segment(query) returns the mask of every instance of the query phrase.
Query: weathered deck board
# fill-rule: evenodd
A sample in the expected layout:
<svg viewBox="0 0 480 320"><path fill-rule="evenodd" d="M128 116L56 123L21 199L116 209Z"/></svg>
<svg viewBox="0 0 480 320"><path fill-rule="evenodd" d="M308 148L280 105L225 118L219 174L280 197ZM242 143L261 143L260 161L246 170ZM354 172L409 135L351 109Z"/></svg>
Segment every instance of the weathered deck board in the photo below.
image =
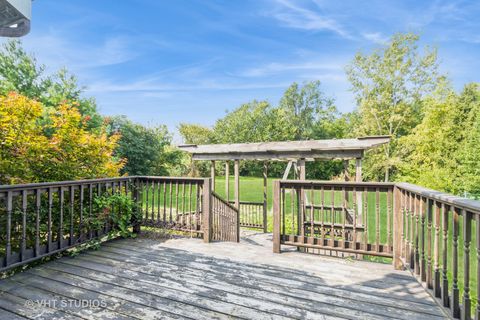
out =
<svg viewBox="0 0 480 320"><path fill-rule="evenodd" d="M255 319L344 319L436 319L447 317L426 291L407 272L395 271L390 266L363 262L350 262L340 259L307 255L296 252L277 254L271 253L271 244L267 235L257 234L244 237L242 243L216 243L206 244L197 239L175 239L164 241L149 239L132 239L118 240L103 244L99 250L85 252L74 258L67 257L44 264L0 282L0 319L148 319L219 319L232 318ZM104 301L104 305L86 307L56 305L30 307L24 303L28 300L62 301L66 299Z"/></svg>

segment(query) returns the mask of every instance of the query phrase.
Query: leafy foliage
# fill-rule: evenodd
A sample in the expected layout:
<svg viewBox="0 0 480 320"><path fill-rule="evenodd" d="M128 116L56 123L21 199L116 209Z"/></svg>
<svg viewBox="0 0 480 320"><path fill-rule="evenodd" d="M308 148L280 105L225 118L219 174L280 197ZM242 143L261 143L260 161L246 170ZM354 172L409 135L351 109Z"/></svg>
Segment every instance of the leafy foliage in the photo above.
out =
<svg viewBox="0 0 480 320"><path fill-rule="evenodd" d="M47 126L43 126L41 120L45 110L41 103L15 93L11 93L6 96L0 96L0 160L0 183L10 184L32 182L70 180L88 178L116 176L123 165L122 161L117 161L113 159L112 155L118 139L117 134L108 138L105 132L89 132L84 124L89 120L81 116L77 108L71 105L63 104L55 110L48 110L50 122ZM42 134L45 127L50 131L49 135Z"/></svg>
<svg viewBox="0 0 480 320"><path fill-rule="evenodd" d="M112 195L105 195L94 198L94 204L96 209L97 215L94 216L87 220L87 224L94 230L100 230L108 222L110 223L113 232L118 232L123 238L132 237L136 237L131 228L132 220L137 212L135 203L131 197L123 194L116 193Z"/></svg>
<svg viewBox="0 0 480 320"><path fill-rule="evenodd" d="M169 148L172 138L165 126L149 127L134 123L123 116L119 116L108 119L108 132L113 137L120 135L120 139L118 141L118 145L115 149L115 157L126 160L126 164L121 170L121 174L138 175L167 175L169 171L169 167L170 163L175 162L179 156L179 152Z"/></svg>
<svg viewBox="0 0 480 320"><path fill-rule="evenodd" d="M384 180L389 181L390 170L396 168L400 162L397 152L397 138L407 134L422 120L422 99L435 90L442 78L439 74L436 50L426 48L424 55L419 52L418 45L419 36L411 33L401 34L394 34L389 43L369 54L357 53L351 63L347 68L347 74L357 101L357 108L355 124L352 133L357 136L380 135L389 135L392 139L391 143L373 152L367 160L365 173L369 178L378 180L384 171Z"/></svg>
<svg viewBox="0 0 480 320"><path fill-rule="evenodd" d="M401 168L402 176L401 178L424 186L457 194L465 192L476 194L480 194L480 130L480 88L478 84L471 84L466 86L461 94L457 94L451 90L446 94L432 96L424 100L425 110L425 115L421 123L414 129L412 134L404 137L400 141L402 148L401 156L406 160Z"/></svg>

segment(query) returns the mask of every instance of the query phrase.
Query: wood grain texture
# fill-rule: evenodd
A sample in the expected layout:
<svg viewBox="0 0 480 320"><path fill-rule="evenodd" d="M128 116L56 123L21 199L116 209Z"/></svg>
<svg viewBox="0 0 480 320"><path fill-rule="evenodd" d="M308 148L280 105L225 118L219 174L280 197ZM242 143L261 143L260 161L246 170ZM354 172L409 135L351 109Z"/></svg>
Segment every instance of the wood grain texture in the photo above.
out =
<svg viewBox="0 0 480 320"><path fill-rule="evenodd" d="M19 319L39 317L45 319L228 319L232 318L257 319L439 319L447 318L436 303L409 273L393 270L390 266L365 262L347 263L343 260L314 256L288 250L282 255L271 254L269 235L246 232L239 243L226 242L206 244L196 238L179 238L166 241L141 238L114 240L103 244L99 250L91 250L74 257L65 257L36 267L7 279L0 280L0 307L2 311L0 319ZM38 299L50 301L73 300L104 300L104 305L85 308L61 305L32 308L25 307L25 301Z"/></svg>

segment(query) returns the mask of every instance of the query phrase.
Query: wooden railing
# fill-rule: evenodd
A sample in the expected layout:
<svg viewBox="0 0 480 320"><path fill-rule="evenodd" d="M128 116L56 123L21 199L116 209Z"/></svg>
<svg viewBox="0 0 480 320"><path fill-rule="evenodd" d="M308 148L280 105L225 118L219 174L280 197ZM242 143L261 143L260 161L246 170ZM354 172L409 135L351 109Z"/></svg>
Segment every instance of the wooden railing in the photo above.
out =
<svg viewBox="0 0 480 320"><path fill-rule="evenodd" d="M203 238L206 243L213 240L226 241L239 241L238 211L234 207L214 195L210 189L210 179L133 176L128 177L4 186L0 186L0 272L32 262L36 260L62 252L108 233L113 237L117 233L111 218L112 214L121 216L126 211L116 204L109 208L100 208L97 200L106 199L115 194L123 194L129 199L134 211L129 225L135 233L140 232L141 227L154 228L163 228Z"/></svg>
<svg viewBox="0 0 480 320"><path fill-rule="evenodd" d="M240 238L239 227L240 227L239 220L239 210L218 195L214 192L212 192L212 207L211 211L212 217L212 240L223 241L228 241L239 242Z"/></svg>
<svg viewBox="0 0 480 320"><path fill-rule="evenodd" d="M192 234L199 235L204 233L202 226L202 209L203 187L206 179L198 178L149 177L137 177L137 184L141 193L140 199L142 199L142 217L140 223L143 226L156 227L162 227L174 230L187 232Z"/></svg>
<svg viewBox="0 0 480 320"><path fill-rule="evenodd" d="M404 183L395 184L396 214L396 245L397 267L402 265L410 269L432 292L434 296L440 299L443 306L451 309L453 317L458 318L469 319L473 317L480 319L480 306L479 302L480 284L480 201L470 200Z"/></svg>
<svg viewBox="0 0 480 320"><path fill-rule="evenodd" d="M239 201L240 221L240 226L243 227L259 229L266 230L266 225L267 221L266 216L266 212L264 209L264 202L259 202ZM230 204L234 205L235 201L229 201Z"/></svg>
<svg viewBox="0 0 480 320"><path fill-rule="evenodd" d="M304 251L317 250L324 252L336 251L363 256L379 256L392 259L395 269L409 268L432 293L444 307L449 308L453 317L467 319L474 317L480 320L480 304L478 299L480 291L480 201L470 200L404 183L371 183L304 181L275 181L273 210L274 216L273 239L273 252L281 252L281 245L291 245L299 247Z"/></svg>
<svg viewBox="0 0 480 320"><path fill-rule="evenodd" d="M109 219L96 219L106 214L98 211L94 199L106 195L119 194L133 194L134 187L134 178L121 178L73 181L4 186L0 186L0 271L18 266L58 253L102 235L110 231L111 225Z"/></svg>

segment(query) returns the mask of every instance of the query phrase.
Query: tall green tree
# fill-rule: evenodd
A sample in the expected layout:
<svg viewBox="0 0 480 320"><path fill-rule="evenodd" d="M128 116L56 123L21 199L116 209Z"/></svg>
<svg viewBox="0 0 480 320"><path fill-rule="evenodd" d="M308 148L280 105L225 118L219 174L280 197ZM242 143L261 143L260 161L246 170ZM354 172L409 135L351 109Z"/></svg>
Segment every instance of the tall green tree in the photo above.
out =
<svg viewBox="0 0 480 320"><path fill-rule="evenodd" d="M382 175L387 182L390 178L390 171L397 168L401 161L397 153L397 138L407 134L422 120L422 99L434 91L442 79L438 69L437 53L435 49L426 48L422 53L418 46L419 36L411 33L399 33L392 36L388 43L369 54L357 53L351 63L347 66L346 71L356 99L357 107L355 125L351 134L358 136L375 135L388 135L392 137L391 143L382 147L379 151L370 152L366 160L366 175L371 179L379 179Z"/></svg>
<svg viewBox="0 0 480 320"><path fill-rule="evenodd" d="M172 151L168 148L171 143L172 137L165 126L148 127L132 122L124 116L111 117L108 121L108 130L109 134L121 135L115 150L115 156L127 161L121 172L122 174L137 175L168 175L168 161L173 161L170 154L166 154Z"/></svg>
<svg viewBox="0 0 480 320"><path fill-rule="evenodd" d="M425 114L421 123L413 130L412 134L402 137L399 141L401 148L400 154L405 160L401 167L402 179L434 189L457 194L469 193L480 194L480 88L478 84L468 84L461 93L457 94L451 89L446 93L432 95L424 100Z"/></svg>

